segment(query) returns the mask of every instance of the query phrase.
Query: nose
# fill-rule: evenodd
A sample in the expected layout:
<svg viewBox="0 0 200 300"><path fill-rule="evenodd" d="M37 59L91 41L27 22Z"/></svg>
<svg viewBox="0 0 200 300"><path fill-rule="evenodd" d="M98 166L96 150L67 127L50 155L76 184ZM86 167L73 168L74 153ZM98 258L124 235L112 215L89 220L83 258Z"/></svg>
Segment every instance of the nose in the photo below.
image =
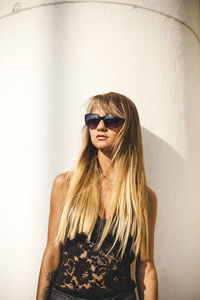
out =
<svg viewBox="0 0 200 300"><path fill-rule="evenodd" d="M99 125L98 123L97 129L106 129L106 127L103 120L100 120Z"/></svg>

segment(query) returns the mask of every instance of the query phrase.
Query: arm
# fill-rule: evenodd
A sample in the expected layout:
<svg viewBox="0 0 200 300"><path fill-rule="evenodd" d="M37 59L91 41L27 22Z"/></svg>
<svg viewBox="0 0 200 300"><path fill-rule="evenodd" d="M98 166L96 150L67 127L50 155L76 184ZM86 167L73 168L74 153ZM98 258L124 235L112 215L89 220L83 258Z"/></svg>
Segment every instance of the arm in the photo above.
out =
<svg viewBox="0 0 200 300"><path fill-rule="evenodd" d="M56 249L54 246L53 242L56 236L63 204L64 197L65 195L63 187L63 183L67 176L69 178L69 172L58 174L54 180L52 189L51 193L50 206L49 222L48 229L48 235L46 247L43 256L39 275L37 291L36 300L47 300L49 299L53 281L55 276L56 270L59 264L60 260L60 255L61 245Z"/></svg>
<svg viewBox="0 0 200 300"><path fill-rule="evenodd" d="M150 217L149 228L149 242L150 256L149 260L145 261L142 261L138 260L136 264L136 278L137 282L139 299L142 300L157 300L158 298L158 282L156 268L154 262L154 232L157 213L157 198L155 193L149 188L148 189L148 197Z"/></svg>

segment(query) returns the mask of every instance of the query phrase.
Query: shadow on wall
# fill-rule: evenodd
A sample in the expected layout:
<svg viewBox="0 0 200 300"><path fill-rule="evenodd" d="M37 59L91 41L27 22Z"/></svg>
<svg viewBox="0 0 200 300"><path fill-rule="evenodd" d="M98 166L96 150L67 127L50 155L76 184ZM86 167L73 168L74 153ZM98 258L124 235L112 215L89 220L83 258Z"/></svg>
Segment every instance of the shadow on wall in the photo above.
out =
<svg viewBox="0 0 200 300"><path fill-rule="evenodd" d="M189 299L194 300L198 299L199 292L196 278L199 278L199 269L195 260L198 256L198 234L197 230L198 216L194 214L194 207L197 196L197 190L192 197L192 188L193 184L189 170L190 166L189 161L184 159L181 155L162 139L156 136L146 129L142 128L144 155L147 185L155 191L158 201L158 208L155 233L155 252L154 256L158 274L159 286L159 299L169 300L174 299L178 300Z"/></svg>

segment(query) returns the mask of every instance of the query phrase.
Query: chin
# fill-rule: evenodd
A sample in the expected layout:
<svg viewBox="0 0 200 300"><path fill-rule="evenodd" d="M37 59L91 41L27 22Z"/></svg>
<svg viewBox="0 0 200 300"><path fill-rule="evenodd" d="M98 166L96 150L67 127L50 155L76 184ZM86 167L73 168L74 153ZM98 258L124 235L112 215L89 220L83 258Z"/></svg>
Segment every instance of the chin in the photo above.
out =
<svg viewBox="0 0 200 300"><path fill-rule="evenodd" d="M95 146L98 150L109 151L110 147L111 146L105 146L107 145L103 146L104 145L100 146L102 145L97 145Z"/></svg>
<svg viewBox="0 0 200 300"><path fill-rule="evenodd" d="M92 144L97 148L100 149L104 149L109 147L111 146L106 143L105 144L101 142L99 143Z"/></svg>

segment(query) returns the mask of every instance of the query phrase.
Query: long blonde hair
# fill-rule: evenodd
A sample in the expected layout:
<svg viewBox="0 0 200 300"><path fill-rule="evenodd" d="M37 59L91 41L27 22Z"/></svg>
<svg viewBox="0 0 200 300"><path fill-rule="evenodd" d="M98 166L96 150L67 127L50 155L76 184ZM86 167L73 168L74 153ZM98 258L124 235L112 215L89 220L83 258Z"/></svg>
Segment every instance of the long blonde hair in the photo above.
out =
<svg viewBox="0 0 200 300"><path fill-rule="evenodd" d="M108 253L111 251L117 241L121 241L118 253L122 259L128 240L130 234L133 238L132 249L137 257L137 254L141 260L149 259L148 200L144 162L141 129L138 112L136 107L132 100L122 94L111 92L92 96L89 100L87 108L87 113L91 113L93 106L100 106L107 113L111 113L125 119L124 123L117 135L110 151L111 163L114 169L113 187L110 202L110 217L106 219L105 225L100 239L97 245L96 249L100 249L101 246L108 233L111 231L115 238L114 242ZM100 205L100 186L101 172L97 154L97 149L91 142L88 126L84 125L82 130L83 136L82 146L77 163L68 182L69 186L63 203L63 207L55 243L56 248L60 243L64 243L66 238L73 239L77 233L85 233L89 242L98 216Z"/></svg>

